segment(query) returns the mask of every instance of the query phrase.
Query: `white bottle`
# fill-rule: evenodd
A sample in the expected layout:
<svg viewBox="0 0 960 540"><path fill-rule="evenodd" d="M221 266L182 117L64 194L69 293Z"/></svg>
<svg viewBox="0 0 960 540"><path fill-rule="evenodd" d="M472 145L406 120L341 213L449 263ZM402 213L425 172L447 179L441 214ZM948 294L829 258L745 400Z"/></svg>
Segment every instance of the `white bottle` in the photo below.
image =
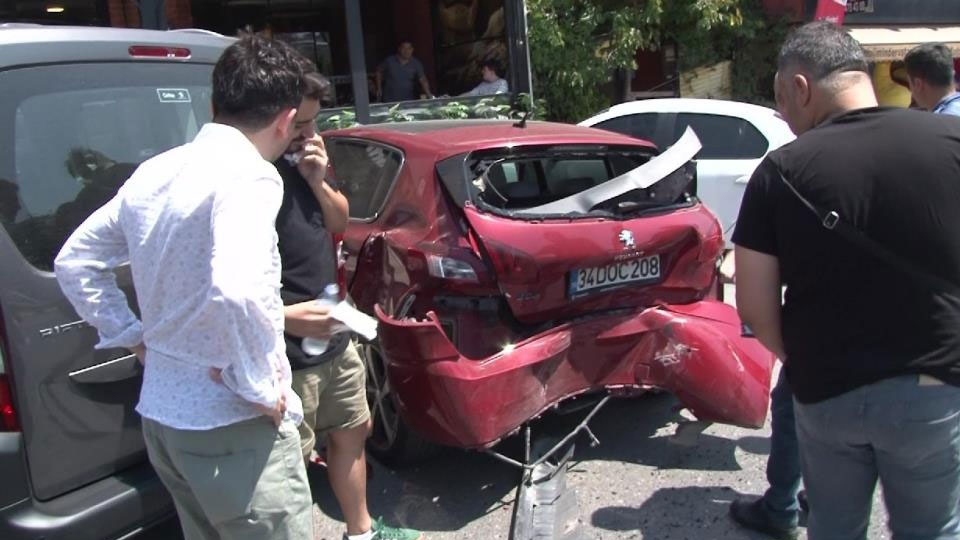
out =
<svg viewBox="0 0 960 540"><path fill-rule="evenodd" d="M312 356L319 355L326 351L329 341L327 338L319 338L303 337L301 348L307 355ZM328 284L315 301L317 305L332 308L339 302L339 287L335 284Z"/></svg>

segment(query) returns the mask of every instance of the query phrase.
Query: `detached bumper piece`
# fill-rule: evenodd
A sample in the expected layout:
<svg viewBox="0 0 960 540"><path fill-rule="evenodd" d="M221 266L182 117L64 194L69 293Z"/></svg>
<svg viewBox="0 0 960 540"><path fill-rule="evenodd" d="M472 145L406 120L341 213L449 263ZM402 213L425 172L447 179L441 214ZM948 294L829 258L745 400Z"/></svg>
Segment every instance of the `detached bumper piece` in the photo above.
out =
<svg viewBox="0 0 960 540"><path fill-rule="evenodd" d="M567 487L566 480L568 464L574 453L574 446L572 443L557 463L545 461L525 471L518 487L510 536L510 540L578 540L583 537L579 522L580 514L576 491Z"/></svg>
<svg viewBox="0 0 960 540"><path fill-rule="evenodd" d="M567 323L515 344L503 344L502 352L487 358L464 358L446 336L433 312L424 321L392 319L377 307L381 343L400 412L405 422L421 435L440 444L464 448L488 448L564 399L594 390L633 391L657 388L672 392L700 421L725 423L754 428L764 425L774 356L754 338L741 337L741 324L733 307L712 300L681 305L665 305L629 312L621 311Z"/></svg>

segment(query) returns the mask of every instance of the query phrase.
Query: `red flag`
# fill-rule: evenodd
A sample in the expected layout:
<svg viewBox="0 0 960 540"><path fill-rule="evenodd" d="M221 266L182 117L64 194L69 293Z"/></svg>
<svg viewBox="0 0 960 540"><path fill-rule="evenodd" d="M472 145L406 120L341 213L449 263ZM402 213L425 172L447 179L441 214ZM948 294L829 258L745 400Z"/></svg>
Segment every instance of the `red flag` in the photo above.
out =
<svg viewBox="0 0 960 540"><path fill-rule="evenodd" d="M842 26L845 13L847 0L818 0L814 20L826 20Z"/></svg>

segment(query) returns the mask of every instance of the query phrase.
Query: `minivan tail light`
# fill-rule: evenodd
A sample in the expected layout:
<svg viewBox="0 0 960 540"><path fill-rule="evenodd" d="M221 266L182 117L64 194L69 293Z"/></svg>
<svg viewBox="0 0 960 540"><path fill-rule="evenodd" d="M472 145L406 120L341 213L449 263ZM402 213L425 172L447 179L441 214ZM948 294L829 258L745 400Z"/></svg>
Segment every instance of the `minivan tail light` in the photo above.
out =
<svg viewBox="0 0 960 540"><path fill-rule="evenodd" d="M20 431L20 427L16 415L13 402L13 397L7 375L3 373L0 377L0 431Z"/></svg>
<svg viewBox="0 0 960 540"><path fill-rule="evenodd" d="M14 405L13 396L7 370L8 349L6 348L5 333L2 310L0 310L0 432L16 431L20 431L20 427L18 422Z"/></svg>
<svg viewBox="0 0 960 540"><path fill-rule="evenodd" d="M131 57L154 58L166 58L185 59L190 58L191 54L190 49L181 47L151 46L145 45L135 45L129 47L128 51Z"/></svg>

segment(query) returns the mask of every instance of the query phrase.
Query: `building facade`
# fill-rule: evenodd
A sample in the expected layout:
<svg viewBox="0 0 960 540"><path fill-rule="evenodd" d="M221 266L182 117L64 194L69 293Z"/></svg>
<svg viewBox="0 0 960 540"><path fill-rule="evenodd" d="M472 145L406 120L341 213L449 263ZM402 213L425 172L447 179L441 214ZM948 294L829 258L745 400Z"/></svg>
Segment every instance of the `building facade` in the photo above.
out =
<svg viewBox="0 0 960 540"><path fill-rule="evenodd" d="M395 53L400 42L409 41L414 45L414 56L422 62L433 96L457 95L467 91L480 82L480 65L487 60L494 60L501 66L512 91L530 93L531 87L524 0L0 0L0 22L23 22L161 29L199 28L227 35L237 35L243 31L263 32L287 41L315 62L334 84L334 105L355 107L360 121L368 118L370 101L374 98L374 73L384 59Z"/></svg>
<svg viewBox="0 0 960 540"><path fill-rule="evenodd" d="M953 51L955 69L960 74L960 0L845 0L763 0L764 6L770 16L787 18L797 23L813 20L836 5L841 6L839 21L861 43L871 63L871 73L878 98L883 105L910 106L910 94L907 88L902 62L904 55L912 48L922 43L935 42L943 43Z"/></svg>

